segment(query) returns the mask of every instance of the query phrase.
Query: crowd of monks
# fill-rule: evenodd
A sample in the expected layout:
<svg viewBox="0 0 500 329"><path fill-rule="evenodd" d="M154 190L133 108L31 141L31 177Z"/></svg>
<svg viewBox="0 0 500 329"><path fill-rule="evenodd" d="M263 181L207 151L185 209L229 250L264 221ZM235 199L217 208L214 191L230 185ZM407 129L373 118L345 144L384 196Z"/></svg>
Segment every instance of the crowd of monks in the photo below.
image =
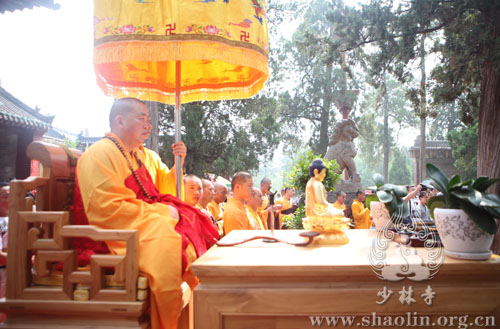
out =
<svg viewBox="0 0 500 329"><path fill-rule="evenodd" d="M295 191L291 188L284 188L282 197L271 207L269 195L272 183L268 177L261 180L260 188L254 186L253 176L245 172L238 172L234 176L229 187L221 183L215 182L192 175L184 175L184 201L200 210L210 218L213 224L217 228L220 238L233 230L267 230L272 224L277 228L282 227L284 216L293 212L296 208L292 201ZM276 218L274 222L272 218Z"/></svg>

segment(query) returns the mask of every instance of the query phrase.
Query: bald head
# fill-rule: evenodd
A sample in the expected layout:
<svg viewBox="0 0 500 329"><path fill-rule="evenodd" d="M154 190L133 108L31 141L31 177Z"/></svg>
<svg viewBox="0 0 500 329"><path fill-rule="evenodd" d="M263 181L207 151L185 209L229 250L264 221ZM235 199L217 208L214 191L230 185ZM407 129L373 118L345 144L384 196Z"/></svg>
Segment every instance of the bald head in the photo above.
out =
<svg viewBox="0 0 500 329"><path fill-rule="evenodd" d="M215 192L213 183L210 181L206 179L201 179L202 184L202 188L203 192L201 199L199 203L203 208L206 208L207 204L211 202L213 200Z"/></svg>
<svg viewBox="0 0 500 329"><path fill-rule="evenodd" d="M245 172L237 172L233 177L231 183L233 195L234 198L238 199L243 202L247 201L251 198L253 183L253 178L249 173Z"/></svg>
<svg viewBox="0 0 500 329"><path fill-rule="evenodd" d="M145 103L138 99L134 98L122 98L120 99L116 99L113 104L111 108L109 118L110 128L113 129L115 119L118 115L125 116L133 111L137 106L141 104L145 106Z"/></svg>
<svg viewBox="0 0 500 329"><path fill-rule="evenodd" d="M217 182L214 184L214 188L215 194L213 200L217 203L219 204L222 203L226 200L228 192L228 189L226 185Z"/></svg>
<svg viewBox="0 0 500 329"><path fill-rule="evenodd" d="M201 179L194 175L186 175L183 180L184 182L184 201L189 204L193 206L199 203L200 199L202 195L202 184Z"/></svg>
<svg viewBox="0 0 500 329"><path fill-rule="evenodd" d="M252 196L248 202L247 200L247 205L255 211L262 206L263 200L263 195L260 189L256 187L253 187L252 190Z"/></svg>
<svg viewBox="0 0 500 329"><path fill-rule="evenodd" d="M265 177L261 180L260 186L261 192L264 194L268 194L266 193L270 190L272 183L270 178Z"/></svg>

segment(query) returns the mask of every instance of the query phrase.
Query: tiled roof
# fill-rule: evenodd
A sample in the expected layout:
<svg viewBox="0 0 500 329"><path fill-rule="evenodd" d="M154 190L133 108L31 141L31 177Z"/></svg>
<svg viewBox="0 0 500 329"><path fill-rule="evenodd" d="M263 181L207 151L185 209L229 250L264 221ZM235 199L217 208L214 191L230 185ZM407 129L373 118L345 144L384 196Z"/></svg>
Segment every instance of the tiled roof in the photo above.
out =
<svg viewBox="0 0 500 329"><path fill-rule="evenodd" d="M54 3L54 0L0 0L0 14L8 11L12 12L16 10L31 9L36 6L37 7L46 7L52 9L59 9L60 5Z"/></svg>
<svg viewBox="0 0 500 329"><path fill-rule="evenodd" d="M4 88L0 87L0 123L11 126L29 128L36 130L45 130L49 129L54 118L54 116L45 116L39 113L22 102L6 91Z"/></svg>

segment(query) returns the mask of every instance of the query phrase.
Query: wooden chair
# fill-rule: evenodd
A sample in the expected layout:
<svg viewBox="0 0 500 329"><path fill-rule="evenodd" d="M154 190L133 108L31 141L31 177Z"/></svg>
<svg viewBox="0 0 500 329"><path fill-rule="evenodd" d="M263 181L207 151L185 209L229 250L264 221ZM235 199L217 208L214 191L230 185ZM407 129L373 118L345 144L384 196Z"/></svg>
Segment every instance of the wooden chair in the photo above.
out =
<svg viewBox="0 0 500 329"><path fill-rule="evenodd" d="M0 328L149 328L147 284L146 277L139 277L138 262L138 230L102 230L90 225L69 225L69 208L72 202L76 161L82 153L76 149L66 150L58 146L41 142L33 142L27 149L28 156L33 160L39 161L43 168L40 177L30 177L24 180L12 180L9 202L9 236L7 270L7 289L6 298L0 301L0 312L7 313L7 319L1 324ZM127 250L125 255L92 255L90 267L77 269L76 252L71 246L71 239L76 237L90 238L96 241L126 241ZM184 283L183 290L184 307L179 320L179 328L189 328L189 303L191 292L188 285ZM30 197L26 197L26 192L36 190L36 202ZM62 272L54 273L55 264L62 264ZM105 275L105 268L114 268L114 275Z"/></svg>

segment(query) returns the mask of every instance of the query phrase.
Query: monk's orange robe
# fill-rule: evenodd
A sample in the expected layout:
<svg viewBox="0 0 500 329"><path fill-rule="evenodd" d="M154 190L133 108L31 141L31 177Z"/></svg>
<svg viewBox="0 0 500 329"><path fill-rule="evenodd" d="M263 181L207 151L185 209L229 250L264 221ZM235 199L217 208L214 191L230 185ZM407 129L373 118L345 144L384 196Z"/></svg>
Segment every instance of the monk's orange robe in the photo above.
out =
<svg viewBox="0 0 500 329"><path fill-rule="evenodd" d="M186 270L182 278L182 237L174 230L178 220L171 217L169 207L162 203L147 203L136 198L136 194L125 186L125 180L132 174L127 161L114 143L106 138L93 145L83 154L78 163L77 170L84 207L90 223L104 229L124 229L139 230L139 270L148 276L151 293L151 328L176 328L182 304L181 284L183 280L194 286L197 280L191 272L191 263L197 258L193 248L188 247L187 254L188 262ZM175 173L169 170L157 154L141 146L133 150L149 172L157 189L162 193L175 194ZM108 246L113 253L125 254L125 241L108 241ZM125 152L135 171L139 167L136 158Z"/></svg>
<svg viewBox="0 0 500 329"><path fill-rule="evenodd" d="M266 230L268 229L268 225L267 224L269 211L266 209L269 203L269 199L267 194L265 194L263 195L263 199L262 206L256 210Z"/></svg>
<svg viewBox="0 0 500 329"><path fill-rule="evenodd" d="M251 224L256 228L254 229L263 230L265 229L261 219L257 212L247 205L246 204L247 211L247 215L251 222Z"/></svg>
<svg viewBox="0 0 500 329"><path fill-rule="evenodd" d="M335 201L333 205L333 207L335 207L337 209L341 210L345 210L346 208L345 202L344 204L341 204L337 201Z"/></svg>
<svg viewBox="0 0 500 329"><path fill-rule="evenodd" d="M209 203L208 202L207 208L215 219L218 221L222 218L222 208L218 203L213 200Z"/></svg>
<svg viewBox="0 0 500 329"><path fill-rule="evenodd" d="M363 203L362 203L357 200L354 200L352 204L352 212L355 224L355 229L369 229L372 225L370 210L364 207Z"/></svg>
<svg viewBox="0 0 500 329"><path fill-rule="evenodd" d="M277 205L281 204L282 206L279 213L279 222L280 228L283 224L283 219L285 215L286 214L282 214L282 211L288 210L288 209L292 208L292 202L285 197L281 198L283 199L278 199L275 204Z"/></svg>
<svg viewBox="0 0 500 329"><path fill-rule="evenodd" d="M223 217L223 221L224 231L227 236L232 230L254 230L255 228L249 220L247 213L247 209L242 201L232 197L229 197L224 209Z"/></svg>

